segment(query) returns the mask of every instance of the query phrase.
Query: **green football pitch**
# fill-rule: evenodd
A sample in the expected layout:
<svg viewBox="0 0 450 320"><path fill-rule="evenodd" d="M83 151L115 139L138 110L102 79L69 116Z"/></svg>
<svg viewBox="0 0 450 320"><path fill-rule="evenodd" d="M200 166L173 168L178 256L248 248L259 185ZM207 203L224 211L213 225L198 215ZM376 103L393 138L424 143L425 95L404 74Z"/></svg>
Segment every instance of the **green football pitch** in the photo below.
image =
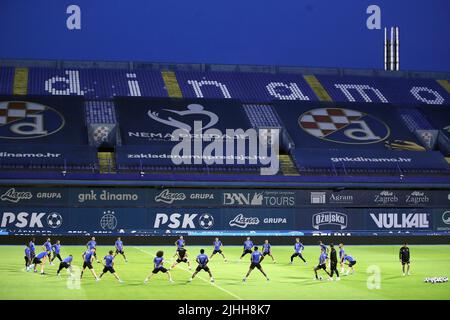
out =
<svg viewBox="0 0 450 320"><path fill-rule="evenodd" d="M429 246L410 246L411 254L411 275L403 277L398 257L399 246L346 246L346 252L356 259L355 273L341 277L341 281L328 281L323 271L319 271L325 280L321 281L314 280L313 268L317 263L319 252L319 246L307 246L303 254L309 263L306 265L296 257L293 265L289 264L292 246L273 246L273 252L277 263L272 263L270 257L266 257L262 264L270 279L266 281L256 268L245 283L241 281L249 268L249 254L240 262L238 262L242 247L227 246L223 250L229 262L224 262L220 255L214 256L209 264L216 283L210 284L208 275L202 270L192 283L187 283L191 273L186 264L181 264L171 271L175 283L169 283L167 275L160 273L155 276L145 285L143 281L152 268L152 263L156 250L165 250L166 268L173 261L174 247L136 246L125 247L128 263L120 256L115 257L115 269L125 283L120 283L107 273L98 283L87 270L81 282L77 276L71 277L65 269L60 277L55 276L59 261L52 266L45 265L46 275L24 271L23 246L0 246L0 299L172 299L176 300L239 299L388 299L450 299L450 283L424 283L425 277L450 276L450 245ZM78 272L82 261L81 257L84 247L78 246L63 246L62 251L63 258L69 254L74 256L74 273ZM188 252L192 261L198 253L200 246L188 246ZM98 257L102 257L112 248L105 246L98 246ZM95 272L100 273L102 268L101 264L94 263ZM211 254L211 247L206 247L206 253Z"/></svg>

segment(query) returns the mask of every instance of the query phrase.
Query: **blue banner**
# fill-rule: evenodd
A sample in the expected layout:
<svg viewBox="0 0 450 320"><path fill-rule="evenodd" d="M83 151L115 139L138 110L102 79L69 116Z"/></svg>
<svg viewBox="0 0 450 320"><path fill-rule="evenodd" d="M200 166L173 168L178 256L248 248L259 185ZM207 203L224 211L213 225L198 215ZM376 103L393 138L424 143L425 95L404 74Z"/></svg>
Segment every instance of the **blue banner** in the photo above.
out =
<svg viewBox="0 0 450 320"><path fill-rule="evenodd" d="M43 145L18 143L16 144L0 144L0 165L4 166L9 165L19 165L24 167L37 166L41 168L53 168L56 166L63 169L66 166L70 166L73 168L82 168L91 167L98 163L97 154L97 149L94 147L74 145L67 145L47 144Z"/></svg>
<svg viewBox="0 0 450 320"><path fill-rule="evenodd" d="M205 131L209 129L219 130L224 136L227 129L243 129L244 131L251 127L246 115L240 103L233 100L210 100L188 99L175 99L127 98L116 98L115 102L120 123L122 144L127 145L148 145L157 142L170 142L173 136L174 130L179 129L183 130L186 136L196 139L201 138ZM195 122L199 123L198 127L195 126Z"/></svg>
<svg viewBox="0 0 450 320"><path fill-rule="evenodd" d="M433 211L430 209L366 209L366 230L373 230L394 232L398 230L424 231L433 229L433 220L434 222Z"/></svg>
<svg viewBox="0 0 450 320"><path fill-rule="evenodd" d="M0 206L65 207L98 207L102 208L113 207L120 207L173 208L214 208L227 210L235 208L242 209L281 209L302 208L316 210L327 210L331 208L441 208L450 207L450 190L398 189L294 189L271 189L185 188L103 187L48 187L26 186L0 186Z"/></svg>
<svg viewBox="0 0 450 320"><path fill-rule="evenodd" d="M34 144L84 145L88 144L87 134L85 124L84 101L82 97L53 96L40 97L26 96L0 96L0 144L23 144L27 145Z"/></svg>
<svg viewBox="0 0 450 320"><path fill-rule="evenodd" d="M194 189L172 188L167 188L163 189L152 189L148 190L148 207L153 207L222 207L222 194L221 190L209 189Z"/></svg>
<svg viewBox="0 0 450 320"><path fill-rule="evenodd" d="M438 142L438 146L441 152L446 156L450 156L450 111L448 107L434 106L423 106L419 109L431 123L435 129L439 130Z"/></svg>
<svg viewBox="0 0 450 320"><path fill-rule="evenodd" d="M263 190L235 189L231 189L222 191L222 201L221 203L223 207L240 207L263 208L273 208L277 207L282 208L291 208L297 206L296 199L296 191L292 190ZM299 202L298 205L302 205Z"/></svg>
<svg viewBox="0 0 450 320"><path fill-rule="evenodd" d="M222 228L225 230L249 230L247 231L256 230L294 230L295 219L299 217L293 209L279 209L275 210L267 209L263 211L259 209L222 209L222 219L223 223Z"/></svg>
<svg viewBox="0 0 450 320"><path fill-rule="evenodd" d="M300 171L313 169L317 168L332 171L342 171L363 169L365 172L384 171L393 171L401 174L403 170L417 170L423 173L427 172L440 171L445 172L449 170L450 166L440 152L434 151L423 152L409 151L393 151L362 149L313 149L299 148L291 151L292 157L297 167Z"/></svg>
<svg viewBox="0 0 450 320"><path fill-rule="evenodd" d="M436 209L435 212L435 221L434 219L435 227L436 231L441 232L450 232L450 206L449 206L445 209Z"/></svg>
<svg viewBox="0 0 450 320"><path fill-rule="evenodd" d="M143 188L70 188L70 197L69 206L80 207L145 207L147 204L147 191Z"/></svg>
<svg viewBox="0 0 450 320"><path fill-rule="evenodd" d="M69 205L69 188L57 188L35 187L0 187L0 206L11 206L15 207L20 206L41 206L45 207L49 206L54 207L61 207Z"/></svg>
<svg viewBox="0 0 450 320"><path fill-rule="evenodd" d="M316 148L329 149L333 148L348 149L399 150L424 150L418 143L417 139L402 125L402 121L395 107L390 105L382 104L340 103L335 103L291 101L274 101L274 107L296 148Z"/></svg>
<svg viewBox="0 0 450 320"><path fill-rule="evenodd" d="M199 208L137 208L121 207L83 208L45 207L17 207L0 207L0 229L11 234L84 234L88 233L105 234L124 234L129 235L152 234L191 233L211 235L233 232L242 232L250 235L256 232L275 232L286 235L294 233L312 234L317 233L334 233L368 235L381 234L415 234L435 232L440 233L450 231L450 208L426 209L388 208L360 209L337 208L271 209L239 209L235 208L225 209Z"/></svg>
<svg viewBox="0 0 450 320"><path fill-rule="evenodd" d="M450 206L450 191L438 190L368 190L346 189L344 190L300 190L296 191L296 200L297 206L310 207L377 207L413 207L417 208L422 207L428 208L433 207L437 207Z"/></svg>
<svg viewBox="0 0 450 320"><path fill-rule="evenodd" d="M307 231L315 231L334 230L342 232L345 232L349 230L364 230L365 228L364 210L358 209L336 208L325 208L319 209L305 208L297 211L296 218L296 223L295 225L298 230Z"/></svg>
<svg viewBox="0 0 450 320"><path fill-rule="evenodd" d="M23 207L16 206L12 207L8 207L0 208L0 228L5 230L11 234L18 234L30 232L37 234L49 232L48 233L66 234L71 227L73 226L71 222L71 209L62 207ZM83 230L90 221L85 221L84 225L79 225L75 226L76 230Z"/></svg>
<svg viewBox="0 0 450 320"><path fill-rule="evenodd" d="M226 146L227 141L205 142L198 144L189 141L187 146L181 143L176 146L174 142L157 143L145 146L127 145L116 147L116 162L119 169L130 169L137 170L142 169L159 170L158 166L163 166L165 171L169 169L181 172L193 170L206 170L210 169L237 171L255 171L263 167L269 167L275 161L277 161L276 154L272 155L272 151L269 147L261 155L257 154L251 154L251 149L248 147L249 143L244 141L246 147L242 149L237 149L237 144L229 150Z"/></svg>

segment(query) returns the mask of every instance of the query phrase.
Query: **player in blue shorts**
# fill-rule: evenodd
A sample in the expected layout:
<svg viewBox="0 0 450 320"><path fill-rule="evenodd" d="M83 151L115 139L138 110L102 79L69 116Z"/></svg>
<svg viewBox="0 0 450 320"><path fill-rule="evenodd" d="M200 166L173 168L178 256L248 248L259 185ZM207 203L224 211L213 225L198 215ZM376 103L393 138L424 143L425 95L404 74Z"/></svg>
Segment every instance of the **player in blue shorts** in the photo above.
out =
<svg viewBox="0 0 450 320"><path fill-rule="evenodd" d="M201 249L199 254L196 259L198 265L195 271L189 280L190 283L198 273L202 270L203 270L209 274L211 283L212 282L214 282L214 279L210 270L208 266L207 265L209 261L208 257L205 253L204 255L204 249Z"/></svg>
<svg viewBox="0 0 450 320"><path fill-rule="evenodd" d="M320 280L324 279L320 276L318 276L317 271L322 269L329 277L329 279L332 279L330 274L326 269L326 265L328 258L327 254L325 249L322 249L319 258L319 263L314 269L315 274L315 278L316 280Z"/></svg>
<svg viewBox="0 0 450 320"><path fill-rule="evenodd" d="M178 254L178 250L185 247L186 243L182 235L181 237L180 235L179 239L178 239L175 241L176 251L173 257L176 257Z"/></svg>
<svg viewBox="0 0 450 320"><path fill-rule="evenodd" d="M116 272L114 268L114 257L113 255L114 251L112 250L110 250L108 255L105 256L103 260L104 262L104 268L102 272L99 277L100 279L105 273L109 272L121 283L123 282L120 278Z"/></svg>
<svg viewBox="0 0 450 320"><path fill-rule="evenodd" d="M96 247L97 243L95 237L92 237L91 239L86 245L89 251L90 250L94 250L93 252L93 256L96 260L97 263L101 263L100 262L97 258L96 251Z"/></svg>
<svg viewBox="0 0 450 320"><path fill-rule="evenodd" d="M123 241L122 242L121 237L118 237L115 243L115 247L116 251L115 250L114 258L117 254L121 254L126 262L128 262L124 252L124 248Z"/></svg>
<svg viewBox="0 0 450 320"><path fill-rule="evenodd" d="M93 268L92 263L94 259L95 250L96 249L92 248L87 250L82 254L83 264L82 270L81 272L80 279L82 279L83 275L85 269L88 268L96 280L97 281L101 280L97 277L97 276L94 269Z"/></svg>
<svg viewBox="0 0 450 320"><path fill-rule="evenodd" d="M52 261L49 259L51 259L52 249L51 239L49 238L48 237L46 241L42 246L47 253L48 254L47 257L50 261L50 265L53 265Z"/></svg>
<svg viewBox="0 0 450 320"><path fill-rule="evenodd" d="M259 251L258 252L258 247L255 246L254 249L253 253L251 255L251 264L248 271L246 275L243 279L243 282L245 282L249 276L252 271L256 268L266 277L267 281L269 281L269 279L265 272L264 271L261 265L261 261L262 262L264 258L263 254Z"/></svg>
<svg viewBox="0 0 450 320"><path fill-rule="evenodd" d="M296 242L294 244L294 252L290 258L290 264L293 264L293 259L298 256L306 265L307 263L302 254L302 252L304 249L304 245L301 243L299 238L296 238Z"/></svg>
<svg viewBox="0 0 450 320"><path fill-rule="evenodd" d="M72 265L73 257L74 256L70 255L61 261L57 272L57 276L60 276L60 273L62 269L69 269L70 273L72 273Z"/></svg>
<svg viewBox="0 0 450 320"><path fill-rule="evenodd" d="M270 246L269 240L266 239L263 245L262 244L263 250L263 256L269 255L272 259L273 263L276 263L276 261L273 256L272 253L271 244Z"/></svg>
<svg viewBox="0 0 450 320"><path fill-rule="evenodd" d="M48 256L48 252L46 251L44 251L35 256L32 262L34 266L34 271L36 274L37 270L37 265L41 265L41 275L45 275L44 270L45 261L49 259Z"/></svg>
<svg viewBox="0 0 450 320"><path fill-rule="evenodd" d="M245 242L244 243L243 248L243 252L241 256L239 261L242 261L242 258L247 254L252 254L253 243L250 239L250 237L247 237Z"/></svg>
<svg viewBox="0 0 450 320"><path fill-rule="evenodd" d="M31 249L30 249L28 244L27 243L24 253L25 253L24 257L25 263L25 270L28 271L29 271L29 267L32 261L31 254Z"/></svg>
<svg viewBox="0 0 450 320"><path fill-rule="evenodd" d="M30 249L31 258L31 262L34 259L35 255L35 238L32 238L29 243L28 245Z"/></svg>
<svg viewBox="0 0 450 320"><path fill-rule="evenodd" d="M344 258L345 252L344 245L345 244L341 243L339 245L339 259L341 267L341 273L344 273Z"/></svg>
<svg viewBox="0 0 450 320"><path fill-rule="evenodd" d="M177 250L177 258L169 270L173 269L178 264L182 262L185 263L187 263L189 271L190 270L191 270L190 262L188 258L187 250L186 249L182 247Z"/></svg>
<svg viewBox="0 0 450 320"><path fill-rule="evenodd" d="M218 253L221 254L225 262L227 262L227 260L223 253L222 249L223 245L221 241L216 237L214 242L213 243L214 249L210 257L210 259L216 254Z"/></svg>
<svg viewBox="0 0 450 320"><path fill-rule="evenodd" d="M151 277L152 277L159 272L166 273L167 273L170 282L173 282L170 271L163 266L164 262L164 257L163 259L164 252L162 251L157 251L156 256L153 261L154 265L154 268L149 275L145 278L144 283L147 283Z"/></svg>
<svg viewBox="0 0 450 320"><path fill-rule="evenodd" d="M349 273L351 270L351 274L355 273L354 272L354 265L356 264L356 260L351 256L346 254L344 254L344 262L348 262L345 264L347 264L350 269L350 270L346 270L348 271L344 274L349 275Z"/></svg>
<svg viewBox="0 0 450 320"><path fill-rule="evenodd" d="M52 246L53 252L53 256L51 260L52 263L54 259L55 261L55 258L58 258L61 263L62 259L60 253L61 247L60 240L56 240L58 241Z"/></svg>

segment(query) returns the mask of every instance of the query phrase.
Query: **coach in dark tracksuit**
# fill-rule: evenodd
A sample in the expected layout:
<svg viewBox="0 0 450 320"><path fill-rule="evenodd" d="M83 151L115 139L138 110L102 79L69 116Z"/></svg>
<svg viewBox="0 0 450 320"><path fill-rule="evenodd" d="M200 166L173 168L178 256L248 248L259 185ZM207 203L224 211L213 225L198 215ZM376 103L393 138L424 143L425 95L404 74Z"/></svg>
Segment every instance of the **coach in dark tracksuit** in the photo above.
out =
<svg viewBox="0 0 450 320"><path fill-rule="evenodd" d="M339 273L337 269L337 264L338 262L337 257L337 253L335 249L333 244L330 244L331 251L330 254L330 268L331 272L330 273L330 277L332 278L334 273L336 273L337 279L335 280L340 280Z"/></svg>

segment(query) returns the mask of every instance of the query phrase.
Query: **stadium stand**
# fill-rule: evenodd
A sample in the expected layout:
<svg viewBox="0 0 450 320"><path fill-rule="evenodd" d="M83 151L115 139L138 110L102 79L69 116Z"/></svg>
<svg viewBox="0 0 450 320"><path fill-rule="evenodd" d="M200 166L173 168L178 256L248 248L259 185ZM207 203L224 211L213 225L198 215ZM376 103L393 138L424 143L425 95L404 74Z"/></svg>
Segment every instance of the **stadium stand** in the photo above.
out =
<svg viewBox="0 0 450 320"><path fill-rule="evenodd" d="M80 136L76 143L69 143L62 131L39 140L41 144L50 141L53 149L48 151L58 153L55 148L65 143L62 160L50 162L2 157L1 168L32 169L113 173L168 173L172 172L207 173L255 173L259 166L239 165L213 167L205 165L176 166L160 159L151 163L143 158L130 160L129 155L156 150L159 154L168 152L168 146L152 138L146 144L130 143L129 131L145 131L146 127L154 128L155 123L143 123L140 127L136 124L148 116L144 113L139 117L129 111L136 103L144 98L184 98L187 107L188 102L196 103L205 99L216 99L216 105L235 100L234 119L228 119L227 126L243 128L281 128L281 174L293 176L299 175L402 174L409 172L416 174L448 174L448 166L442 156L449 156L448 126L441 122L450 118L444 108L440 112L441 123L435 123L431 105L450 105L449 85L445 75L426 78L408 75L391 77L368 74L322 70L285 71L261 70L257 72L217 71L218 67L201 68L185 66L168 70L146 67L120 68L102 68L72 63L70 67L0 66L0 93L6 95L14 94L27 101L37 101L46 97L52 96L63 105L74 103L75 97L81 97L76 102L85 107L66 115L62 113L66 125L78 118L82 126L64 130ZM298 106L320 106L320 101L334 102L333 108L360 107L369 108L366 114L370 117L374 110L382 105L388 106L390 111L378 116L382 122L387 123L391 133L403 127L401 135L382 139L383 152L408 153L417 159L418 166L411 167L394 164L380 168L321 162L316 159L320 153L332 152L334 158L338 157L337 151L350 150L342 144L330 144L325 147L318 147L317 141L311 144L320 150L313 151L314 159L304 160L310 135L303 135L296 143L293 138L298 134L298 124L296 120L302 113L289 116L287 111L281 111L277 101L298 102L290 108L299 110ZM8 134L1 136L3 152L10 154L24 152L26 146L32 145L37 148L38 143L16 139L21 142L12 146ZM375 145L371 144L368 150L376 155ZM172 100L158 100L162 106ZM12 126L6 123L1 130L5 131ZM8 97L1 99L6 102L17 98ZM295 121L287 125L283 118ZM407 131L412 135L404 139ZM225 120L226 112L219 117ZM298 169L293 171L292 164Z"/></svg>

